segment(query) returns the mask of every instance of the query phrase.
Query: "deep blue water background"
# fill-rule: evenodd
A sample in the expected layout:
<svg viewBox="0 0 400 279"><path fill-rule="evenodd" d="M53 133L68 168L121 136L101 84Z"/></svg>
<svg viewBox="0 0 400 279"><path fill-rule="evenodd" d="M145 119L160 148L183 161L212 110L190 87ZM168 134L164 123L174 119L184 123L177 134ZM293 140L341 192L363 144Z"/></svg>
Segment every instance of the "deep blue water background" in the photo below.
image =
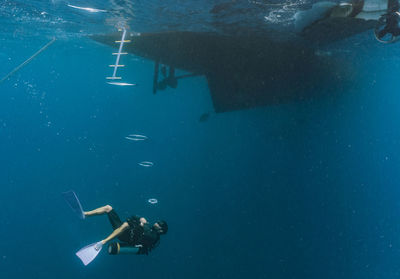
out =
<svg viewBox="0 0 400 279"><path fill-rule="evenodd" d="M1 184L0 239L0 278L182 278L400 278L400 256L399 147L400 143L398 75L400 70L398 45L384 46L374 42L370 32L331 46L336 55L348 60L359 77L344 91L332 97L317 98L300 102L221 114L214 114L206 82L203 77L181 80L178 89L151 94L153 63L133 56L125 57L123 75L128 81L138 83L137 87L113 87L104 82L105 76L111 75L112 49L83 37L58 39L52 46L0 86L0 178ZM147 256L110 256L104 251L90 266L84 267L74 253L81 247L104 238L111 232L106 216L101 216L81 221L76 219L61 197L61 192L74 188L86 210L110 203L123 218L136 213L153 221L161 218L168 221L170 229L168 235L162 237L160 246ZM4 37L0 42L0 76L4 75L49 41L49 37ZM150 140L143 142L129 142L123 137L133 133L145 134ZM136 164L144 160L154 161L154 168L142 168ZM198 122L204 112L211 112L208 122ZM151 206L146 199L155 197L160 202Z"/></svg>

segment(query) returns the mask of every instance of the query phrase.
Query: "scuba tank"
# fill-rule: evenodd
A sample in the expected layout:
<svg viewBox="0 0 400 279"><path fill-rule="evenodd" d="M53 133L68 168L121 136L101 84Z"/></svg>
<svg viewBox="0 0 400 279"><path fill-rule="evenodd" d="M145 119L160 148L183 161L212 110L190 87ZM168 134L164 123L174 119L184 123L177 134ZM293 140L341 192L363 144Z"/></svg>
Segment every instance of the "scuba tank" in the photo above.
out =
<svg viewBox="0 0 400 279"><path fill-rule="evenodd" d="M108 252L110 255L129 254L137 254L141 245L139 245L133 246L126 243L125 243L113 242L115 243L110 243L108 247Z"/></svg>

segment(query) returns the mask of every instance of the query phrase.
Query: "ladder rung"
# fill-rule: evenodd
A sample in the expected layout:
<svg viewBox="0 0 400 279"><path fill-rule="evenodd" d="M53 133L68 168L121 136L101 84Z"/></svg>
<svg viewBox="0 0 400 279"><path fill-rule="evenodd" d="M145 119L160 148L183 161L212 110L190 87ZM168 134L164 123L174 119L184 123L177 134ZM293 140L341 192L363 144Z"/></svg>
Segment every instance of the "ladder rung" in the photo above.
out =
<svg viewBox="0 0 400 279"><path fill-rule="evenodd" d="M135 86L136 84L127 83L121 82L106 82L111 85L126 86Z"/></svg>
<svg viewBox="0 0 400 279"><path fill-rule="evenodd" d="M113 80L118 79L119 80L123 78L121 77L106 77L106 79L110 79Z"/></svg>
<svg viewBox="0 0 400 279"><path fill-rule="evenodd" d="M117 54L123 55L127 55L129 53L112 53L112 55L119 55Z"/></svg>
<svg viewBox="0 0 400 279"><path fill-rule="evenodd" d="M125 67L125 65L108 65L111 67Z"/></svg>
<svg viewBox="0 0 400 279"><path fill-rule="evenodd" d="M122 43L120 42L128 43L132 41L130 40L126 40L122 41L114 41L117 43Z"/></svg>

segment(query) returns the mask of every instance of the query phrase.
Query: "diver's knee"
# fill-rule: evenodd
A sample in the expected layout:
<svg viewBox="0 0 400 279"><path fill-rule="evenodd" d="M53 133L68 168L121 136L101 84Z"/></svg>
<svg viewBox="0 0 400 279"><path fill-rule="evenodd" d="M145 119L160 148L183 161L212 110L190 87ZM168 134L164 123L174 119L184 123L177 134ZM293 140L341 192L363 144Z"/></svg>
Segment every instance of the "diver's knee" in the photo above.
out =
<svg viewBox="0 0 400 279"><path fill-rule="evenodd" d="M113 209L112 206L108 205L105 205L104 208L107 213L108 213Z"/></svg>

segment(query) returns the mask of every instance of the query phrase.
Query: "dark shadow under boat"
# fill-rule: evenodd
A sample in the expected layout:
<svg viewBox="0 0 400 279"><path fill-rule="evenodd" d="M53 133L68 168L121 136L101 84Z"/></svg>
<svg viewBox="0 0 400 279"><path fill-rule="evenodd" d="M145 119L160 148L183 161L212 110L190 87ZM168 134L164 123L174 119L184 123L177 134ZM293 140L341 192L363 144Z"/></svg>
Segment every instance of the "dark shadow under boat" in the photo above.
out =
<svg viewBox="0 0 400 279"><path fill-rule="evenodd" d="M330 57L317 55L315 51L300 40L283 42L271 40L267 37L253 35L227 36L213 33L193 32L165 32L157 33L129 34L128 38L132 42L125 45L124 50L135 55L155 61L154 86L153 92L168 87L177 87L179 78L175 76L175 69L185 70L193 75L204 75L207 80L215 111L222 112L296 101L307 99L327 94L333 94L344 87L353 79L352 74L347 65ZM120 38L120 32L108 35L95 35L90 37L99 42L113 46ZM159 81L159 68L161 64L169 70L163 69L164 80Z"/></svg>

